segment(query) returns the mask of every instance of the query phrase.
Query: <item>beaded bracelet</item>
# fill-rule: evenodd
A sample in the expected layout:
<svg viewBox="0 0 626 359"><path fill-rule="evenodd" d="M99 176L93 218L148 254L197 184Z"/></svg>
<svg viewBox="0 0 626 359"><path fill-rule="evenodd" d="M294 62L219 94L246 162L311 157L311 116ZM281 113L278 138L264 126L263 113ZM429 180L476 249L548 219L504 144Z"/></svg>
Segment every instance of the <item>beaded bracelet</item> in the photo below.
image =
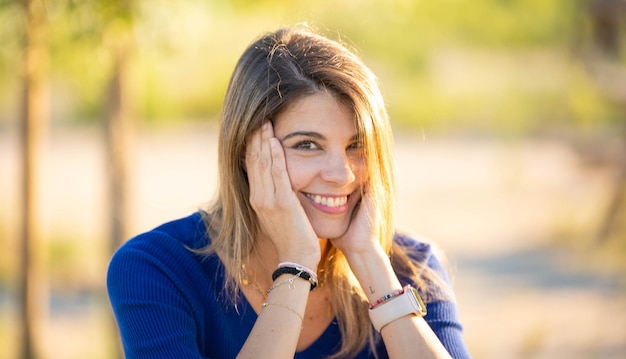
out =
<svg viewBox="0 0 626 359"><path fill-rule="evenodd" d="M385 295L378 299L374 302L370 304L369 309L372 309L379 305L384 303L395 297L404 293L405 289L401 288L391 293Z"/></svg>
<svg viewBox="0 0 626 359"><path fill-rule="evenodd" d="M314 277L301 266L285 266L277 268L272 275L272 280L275 281L280 275L285 274L292 274L305 280L309 281L311 286L310 291L314 290L318 286L318 281L316 276Z"/></svg>

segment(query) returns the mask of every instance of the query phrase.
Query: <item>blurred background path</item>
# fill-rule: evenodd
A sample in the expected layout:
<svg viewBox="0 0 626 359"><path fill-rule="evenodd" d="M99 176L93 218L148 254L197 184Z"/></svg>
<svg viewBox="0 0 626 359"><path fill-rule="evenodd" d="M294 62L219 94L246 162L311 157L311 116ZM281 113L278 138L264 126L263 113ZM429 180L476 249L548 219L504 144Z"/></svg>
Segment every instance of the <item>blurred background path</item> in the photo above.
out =
<svg viewBox="0 0 626 359"><path fill-rule="evenodd" d="M431 237L448 257L468 345L476 358L626 358L626 276L620 260L596 248L592 239L598 221L597 214L606 205L609 187L614 174L603 167L587 165L569 145L553 140L496 141L484 138L434 138L396 135L396 150L399 178L400 226ZM104 193L105 168L102 159L102 139L93 128L52 129L46 148L43 174L40 183L43 200L44 233L62 233L50 239L50 315L45 328L47 358L108 358L110 347L108 303L102 298L106 263ZM215 128L212 123L186 127L169 127L140 131L132 159L134 175L132 200L134 212L133 233L145 231L165 221L189 214L210 199L215 185ZM18 187L17 176L16 133L0 131L0 199L1 227L0 243L6 253L14 253L16 192ZM15 316L14 287L1 285L0 293L0 358L15 359ZM11 275L6 270L14 265L15 257L4 255L1 264L5 278Z"/></svg>
<svg viewBox="0 0 626 359"><path fill-rule="evenodd" d="M626 274L618 256L600 255L594 241L601 213L606 205L613 174L598 167L587 164L569 144L552 140L497 141L455 138L426 140L401 138L397 142L397 156L400 169L400 204L402 222L432 237L448 255L454 273L455 285L462 318L466 327L466 336L474 357L479 358L621 358L626 356Z"/></svg>

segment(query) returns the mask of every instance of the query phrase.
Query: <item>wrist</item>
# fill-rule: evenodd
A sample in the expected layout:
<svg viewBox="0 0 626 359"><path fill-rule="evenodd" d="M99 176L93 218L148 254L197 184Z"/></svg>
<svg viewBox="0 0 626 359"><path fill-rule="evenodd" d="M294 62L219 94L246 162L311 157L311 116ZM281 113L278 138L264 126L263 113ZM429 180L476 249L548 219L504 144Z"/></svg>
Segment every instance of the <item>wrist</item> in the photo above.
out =
<svg viewBox="0 0 626 359"><path fill-rule="evenodd" d="M407 315L422 317L426 315L426 308L416 289L407 284L400 292L389 293L391 295L379 303L375 303L370 306L369 315L375 329L379 332L387 325Z"/></svg>
<svg viewBox="0 0 626 359"><path fill-rule="evenodd" d="M362 287L370 302L373 302L381 297L381 295L386 294L401 289L402 286L394 271L388 256L380 246L369 250L345 256L352 270Z"/></svg>
<svg viewBox="0 0 626 359"><path fill-rule="evenodd" d="M376 242L371 244L367 246L364 246L358 250L350 249L352 250L348 250L340 249L346 258L350 263L366 263L371 260L380 257L389 258L380 244Z"/></svg>
<svg viewBox="0 0 626 359"><path fill-rule="evenodd" d="M286 255L284 256L279 256L278 259L279 264L284 263L293 263L298 264L305 268L317 269L320 259L315 257L298 255Z"/></svg>
<svg viewBox="0 0 626 359"><path fill-rule="evenodd" d="M296 263L308 268L317 268L318 265L321 259L321 251L318 242L316 242L315 245L309 246L309 248L290 248L287 250L279 252L277 258L279 263L285 263L289 262Z"/></svg>
<svg viewBox="0 0 626 359"><path fill-rule="evenodd" d="M316 271L315 271L297 263L291 262L281 262L278 267L272 274L272 280L275 282L278 277L284 274L290 274L294 276L288 281L291 283L297 278L303 279L309 282L311 287L310 288L311 291L315 289L318 285L318 280Z"/></svg>

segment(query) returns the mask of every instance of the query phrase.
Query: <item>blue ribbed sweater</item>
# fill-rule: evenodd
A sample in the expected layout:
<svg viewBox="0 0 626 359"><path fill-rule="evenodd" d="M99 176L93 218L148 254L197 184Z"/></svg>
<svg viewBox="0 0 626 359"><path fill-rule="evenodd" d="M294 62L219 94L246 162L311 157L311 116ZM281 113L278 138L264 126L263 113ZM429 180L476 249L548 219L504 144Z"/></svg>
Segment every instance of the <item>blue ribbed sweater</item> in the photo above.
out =
<svg viewBox="0 0 626 359"><path fill-rule="evenodd" d="M125 353L127 359L147 358L152 359L205 358L220 359L235 358L253 327L257 314L244 298L236 308L224 297L224 267L216 256L203 257L193 253L188 248L203 248L208 242L207 232L199 212L187 217L167 223L128 241L114 255L109 266L107 278L108 294L119 328ZM454 358L469 358L461 333L455 303L441 301L427 304L428 313L425 319ZM317 341L304 351L296 353L295 358L301 359L310 358L319 359L331 354L341 340L338 326L335 319ZM413 240L407 237L397 236L396 240L411 241L421 253L428 256L428 265L445 276L445 272L428 245ZM353 358L373 358L367 349ZM378 350L380 358L386 358L384 347L381 340Z"/></svg>

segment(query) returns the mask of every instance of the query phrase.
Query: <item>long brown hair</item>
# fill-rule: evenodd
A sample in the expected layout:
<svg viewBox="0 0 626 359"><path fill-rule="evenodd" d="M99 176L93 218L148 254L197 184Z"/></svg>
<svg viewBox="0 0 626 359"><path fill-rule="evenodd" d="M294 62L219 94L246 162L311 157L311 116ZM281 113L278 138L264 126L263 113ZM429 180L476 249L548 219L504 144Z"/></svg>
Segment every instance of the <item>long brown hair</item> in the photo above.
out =
<svg viewBox="0 0 626 359"><path fill-rule="evenodd" d="M238 290L241 266L253 249L260 230L255 213L249 202L250 190L243 162L247 137L267 120L271 121L294 100L321 91L328 91L354 112L357 130L364 147L364 155L367 166L368 192L375 204L373 217L383 247L392 257L392 263L402 274L407 275L420 285L424 270L413 264L405 250L394 243L394 205L395 191L391 128L376 77L353 52L337 42L317 34L307 27L300 26L268 33L253 43L244 51L235 68L228 87L222 112L218 147L219 189L216 198L207 212L206 221L212 243L200 252L207 254L217 251L227 257L227 288ZM332 247L323 264L331 294L333 309L337 317L342 336L342 344L334 356L349 357L360 351L368 342L373 343L373 335L367 312L367 298L352 273L344 256Z"/></svg>

